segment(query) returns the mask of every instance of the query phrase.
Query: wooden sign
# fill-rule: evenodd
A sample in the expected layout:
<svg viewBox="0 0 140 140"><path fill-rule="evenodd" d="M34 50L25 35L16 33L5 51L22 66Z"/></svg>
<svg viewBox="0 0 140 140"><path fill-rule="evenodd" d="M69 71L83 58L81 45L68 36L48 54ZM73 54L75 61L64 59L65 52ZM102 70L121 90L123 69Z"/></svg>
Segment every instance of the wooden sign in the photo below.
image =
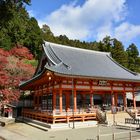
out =
<svg viewBox="0 0 140 140"><path fill-rule="evenodd" d="M103 86L107 85L107 81L103 80L99 80L99 81L98 85Z"/></svg>

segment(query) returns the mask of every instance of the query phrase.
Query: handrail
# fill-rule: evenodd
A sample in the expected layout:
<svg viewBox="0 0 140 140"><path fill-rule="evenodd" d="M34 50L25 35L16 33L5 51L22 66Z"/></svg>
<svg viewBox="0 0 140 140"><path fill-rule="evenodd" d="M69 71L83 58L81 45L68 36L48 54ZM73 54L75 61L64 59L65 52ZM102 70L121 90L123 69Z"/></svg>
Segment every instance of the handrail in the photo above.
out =
<svg viewBox="0 0 140 140"><path fill-rule="evenodd" d="M133 124L140 125L140 119L137 119L125 118L125 124Z"/></svg>

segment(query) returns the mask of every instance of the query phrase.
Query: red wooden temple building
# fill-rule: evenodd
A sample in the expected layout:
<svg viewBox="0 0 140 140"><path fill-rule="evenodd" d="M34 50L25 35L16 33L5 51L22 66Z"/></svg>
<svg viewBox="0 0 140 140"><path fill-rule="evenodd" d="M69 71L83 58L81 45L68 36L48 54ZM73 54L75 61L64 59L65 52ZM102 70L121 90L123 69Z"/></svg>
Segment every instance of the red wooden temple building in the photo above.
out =
<svg viewBox="0 0 140 140"><path fill-rule="evenodd" d="M111 109L111 107L123 107L122 109L128 108L127 107L126 93L130 91L133 95L133 107L136 108L135 93L140 87L140 76L133 72L125 68L119 64L111 58L110 53L94 51L82 49L46 42L44 42L43 47L43 53L34 76L29 80L20 84L20 90L26 91L26 90L30 91L33 97L33 108L24 108L22 111L22 115L25 117L51 123L62 122L68 122L73 120L78 121L94 120L96 117L95 107L103 106L107 109Z"/></svg>

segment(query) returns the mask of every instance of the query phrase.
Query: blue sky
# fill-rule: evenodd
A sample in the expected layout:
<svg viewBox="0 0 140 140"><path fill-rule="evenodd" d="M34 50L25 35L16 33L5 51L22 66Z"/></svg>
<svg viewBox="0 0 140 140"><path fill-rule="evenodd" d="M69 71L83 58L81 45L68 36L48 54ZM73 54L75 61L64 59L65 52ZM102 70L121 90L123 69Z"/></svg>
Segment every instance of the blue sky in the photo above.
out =
<svg viewBox="0 0 140 140"><path fill-rule="evenodd" d="M126 49L127 48L129 44L134 43L138 47L140 52L140 7L139 9L140 4L140 0L40 0L42 1L35 0L31 0L31 6L26 6L26 8L30 14L30 16L31 16L35 17L38 21L39 25L42 26L43 24L47 24L51 29L51 30L56 36L62 34L62 35L66 35L71 39L76 39L88 41L93 41L97 40L97 41L101 40L107 35L111 36L112 38L114 37L123 42L123 43Z"/></svg>

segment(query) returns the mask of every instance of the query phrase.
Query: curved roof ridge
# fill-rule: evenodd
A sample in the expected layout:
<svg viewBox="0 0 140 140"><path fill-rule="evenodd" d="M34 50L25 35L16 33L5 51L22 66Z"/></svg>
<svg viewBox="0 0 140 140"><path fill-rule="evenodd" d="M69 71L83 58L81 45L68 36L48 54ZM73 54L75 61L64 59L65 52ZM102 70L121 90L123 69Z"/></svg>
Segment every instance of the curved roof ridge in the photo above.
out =
<svg viewBox="0 0 140 140"><path fill-rule="evenodd" d="M54 62L52 63L56 66L60 64L63 64L68 70L72 67L68 65L60 58L59 58L54 50L49 43L46 50L45 47L44 49L45 45L43 45L44 50L47 55L47 57L51 60L49 61Z"/></svg>
<svg viewBox="0 0 140 140"><path fill-rule="evenodd" d="M59 63L57 63L57 65L62 64L69 70L71 67L72 66L67 65L62 59L58 57L55 51L51 46L50 44L49 46L50 50L52 51L54 55L59 61Z"/></svg>
<svg viewBox="0 0 140 140"><path fill-rule="evenodd" d="M46 49L44 48L46 47L43 43L43 48L49 60L55 65L57 65L56 61L55 63L54 61L54 59L53 61L50 55Z"/></svg>
<svg viewBox="0 0 140 140"><path fill-rule="evenodd" d="M60 47L64 47L69 49L82 51L85 52L94 53L102 55L109 55L110 57L111 53L109 52L103 52L92 50L85 49L81 48L79 48L72 46L63 45L50 42L45 41L45 46L46 44L52 46L50 45L54 45L58 47L59 46Z"/></svg>
<svg viewBox="0 0 140 140"><path fill-rule="evenodd" d="M50 56L56 64L58 64L62 62L62 61L56 54L53 48L49 45L48 44L48 49L47 49Z"/></svg>

